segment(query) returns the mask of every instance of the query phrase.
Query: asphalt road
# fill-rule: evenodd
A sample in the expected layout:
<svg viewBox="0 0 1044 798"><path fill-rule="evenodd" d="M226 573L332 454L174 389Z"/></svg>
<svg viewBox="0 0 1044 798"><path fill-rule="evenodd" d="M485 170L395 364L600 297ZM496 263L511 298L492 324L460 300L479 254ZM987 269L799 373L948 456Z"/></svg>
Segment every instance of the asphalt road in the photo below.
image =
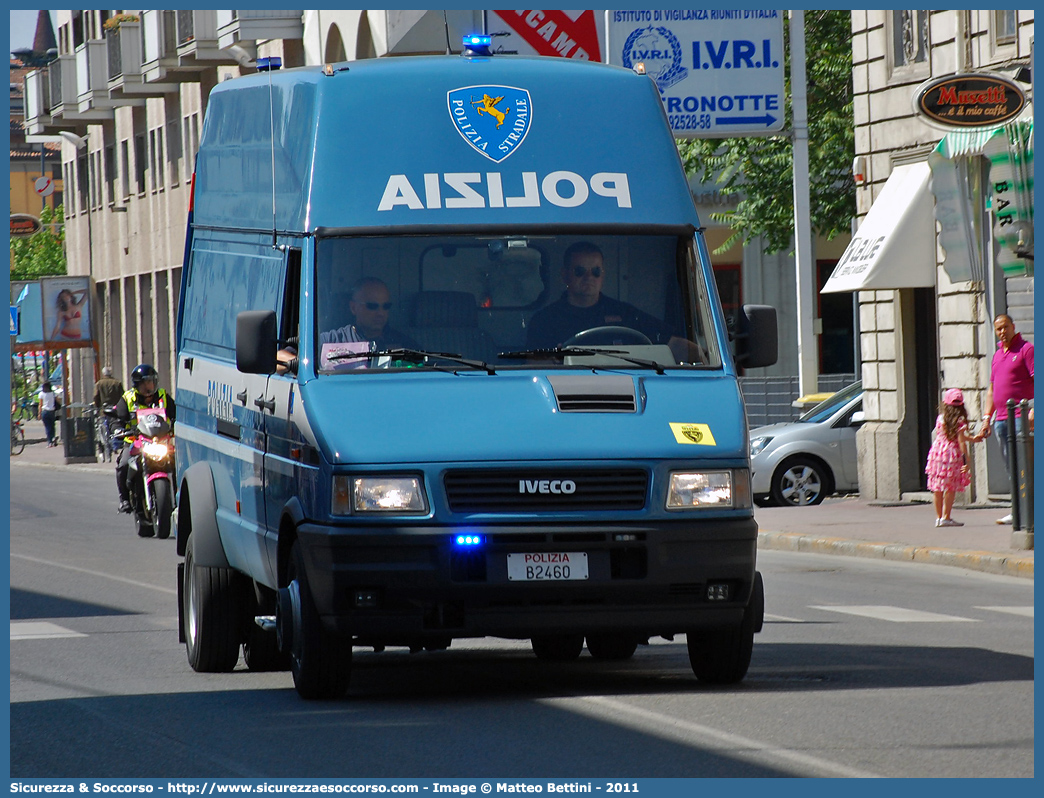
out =
<svg viewBox="0 0 1044 798"><path fill-rule="evenodd" d="M664 777L1031 777L1033 773L1033 581L934 566L771 551L758 554L768 593L765 630L756 639L751 671L741 686L706 688L690 672L683 639L653 641L625 663L595 662L587 653L571 664L537 662L526 641L457 641L447 652L357 651L350 696L339 703L300 701L288 673L195 674L177 638L174 542L136 538L130 518L116 515L113 476L23 468L11 469L11 777L265 778L300 777L354 778L557 777L588 781Z"/></svg>

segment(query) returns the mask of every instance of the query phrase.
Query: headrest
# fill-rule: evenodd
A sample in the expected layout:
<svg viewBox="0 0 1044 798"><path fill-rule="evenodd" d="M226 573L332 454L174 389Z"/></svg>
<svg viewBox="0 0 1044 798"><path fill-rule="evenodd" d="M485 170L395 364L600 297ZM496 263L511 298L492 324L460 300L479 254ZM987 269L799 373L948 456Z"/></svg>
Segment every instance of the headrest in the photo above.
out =
<svg viewBox="0 0 1044 798"><path fill-rule="evenodd" d="M419 293L416 298L415 311L415 327L477 327L477 311L474 296L468 292L450 291L430 291Z"/></svg>

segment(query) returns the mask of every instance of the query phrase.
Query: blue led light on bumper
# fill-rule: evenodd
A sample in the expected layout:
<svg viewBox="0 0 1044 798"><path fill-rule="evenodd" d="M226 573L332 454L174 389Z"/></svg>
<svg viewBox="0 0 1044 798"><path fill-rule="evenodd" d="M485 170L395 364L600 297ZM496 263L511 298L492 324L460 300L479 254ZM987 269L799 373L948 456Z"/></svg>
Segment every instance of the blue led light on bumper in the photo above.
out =
<svg viewBox="0 0 1044 798"><path fill-rule="evenodd" d="M485 541L481 535L469 534L459 534L454 539L455 544L460 547L467 548L481 545Z"/></svg>

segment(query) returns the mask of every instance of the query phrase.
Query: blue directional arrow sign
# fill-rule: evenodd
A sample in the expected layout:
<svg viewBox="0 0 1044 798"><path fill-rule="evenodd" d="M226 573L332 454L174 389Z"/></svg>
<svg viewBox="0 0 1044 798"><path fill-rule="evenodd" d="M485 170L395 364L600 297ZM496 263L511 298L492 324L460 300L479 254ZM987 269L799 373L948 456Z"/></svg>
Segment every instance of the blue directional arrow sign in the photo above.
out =
<svg viewBox="0 0 1044 798"><path fill-rule="evenodd" d="M696 138L771 134L783 129L784 88L783 11L778 9L664 9L607 10L607 62L643 71L657 83L673 133L680 138Z"/></svg>
<svg viewBox="0 0 1044 798"><path fill-rule="evenodd" d="M725 117L717 116L714 121L716 125L738 125L748 127L761 127L768 128L776 122L777 118L770 115L762 116L747 116Z"/></svg>

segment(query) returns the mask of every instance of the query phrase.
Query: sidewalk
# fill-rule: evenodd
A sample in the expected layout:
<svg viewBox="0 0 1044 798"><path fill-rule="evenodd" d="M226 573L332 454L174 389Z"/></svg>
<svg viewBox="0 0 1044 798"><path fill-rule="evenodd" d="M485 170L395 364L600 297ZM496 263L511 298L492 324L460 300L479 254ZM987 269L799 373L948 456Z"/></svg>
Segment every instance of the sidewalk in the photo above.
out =
<svg viewBox="0 0 1044 798"><path fill-rule="evenodd" d="M980 507L955 507L951 517L964 523L963 527L936 528L934 508L930 501L869 502L856 497L837 497L817 506L797 508L791 507L755 508L755 517L759 525L759 548L857 556L947 565L1005 575L1033 578L1034 551L1012 549L1012 528L994 523L1010 509L1003 505ZM23 454L9 458L12 468L30 466L112 474L115 463L66 463L63 446L47 448L42 422L30 421L25 424L27 444ZM928 498L929 493L914 498Z"/></svg>
<svg viewBox="0 0 1044 798"><path fill-rule="evenodd" d="M962 527L935 528L935 506L918 495L913 499L901 502L868 502L856 496L827 499L820 506L754 508L759 527L759 548L846 555L954 566L1004 575L1033 578L1034 551L1012 548L1012 526L996 525L996 520L1010 512L1007 505L954 507L951 517L963 523Z"/></svg>

